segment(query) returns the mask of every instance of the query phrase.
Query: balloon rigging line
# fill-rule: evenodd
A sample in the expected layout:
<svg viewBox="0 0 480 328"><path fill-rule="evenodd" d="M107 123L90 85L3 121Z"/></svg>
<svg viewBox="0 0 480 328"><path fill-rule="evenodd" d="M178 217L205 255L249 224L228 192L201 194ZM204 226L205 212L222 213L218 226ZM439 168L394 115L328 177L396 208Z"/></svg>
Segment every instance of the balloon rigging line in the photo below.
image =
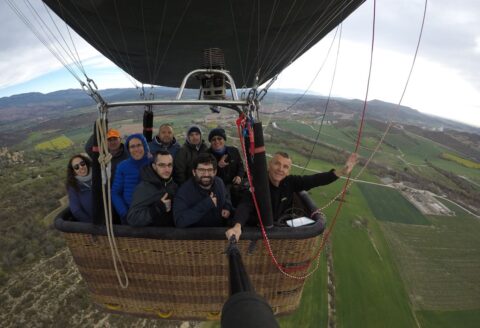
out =
<svg viewBox="0 0 480 328"><path fill-rule="evenodd" d="M315 141L312 147L308 158L303 170L302 169L301 176L305 172L305 168L307 168L310 162L313 155L313 153L318 142L322 129L326 115L330 102L333 88L336 74L339 55L342 37L342 28L343 24L341 22L340 26L339 30L340 30L339 36L336 56L333 74L332 75L332 80L330 86L329 95L328 95L324 110L321 121Z"/></svg>

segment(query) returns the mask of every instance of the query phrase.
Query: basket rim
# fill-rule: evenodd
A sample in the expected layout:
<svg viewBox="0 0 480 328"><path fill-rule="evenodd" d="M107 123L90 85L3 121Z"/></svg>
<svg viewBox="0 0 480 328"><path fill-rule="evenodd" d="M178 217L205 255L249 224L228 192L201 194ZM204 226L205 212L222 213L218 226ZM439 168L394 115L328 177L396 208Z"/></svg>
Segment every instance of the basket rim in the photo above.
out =
<svg viewBox="0 0 480 328"><path fill-rule="evenodd" d="M135 227L124 225L114 225L113 228L115 236L122 237L154 239L169 240L225 240L225 233L226 227L191 227L187 228L165 227L156 227L152 226L144 227ZM321 213L317 213L312 217L316 222L311 225L299 227L279 227L275 226L267 230L268 239L305 239L315 237L323 233L325 226L325 216ZM107 231L105 225L98 225L91 223L80 222L71 220L72 216L69 208L67 207L59 213L54 222L54 228L65 233L78 233L94 235L107 235ZM242 240L255 240L262 239L261 231L259 227L242 227ZM306 192L303 191L297 194L308 211L312 212L316 210L314 203Z"/></svg>

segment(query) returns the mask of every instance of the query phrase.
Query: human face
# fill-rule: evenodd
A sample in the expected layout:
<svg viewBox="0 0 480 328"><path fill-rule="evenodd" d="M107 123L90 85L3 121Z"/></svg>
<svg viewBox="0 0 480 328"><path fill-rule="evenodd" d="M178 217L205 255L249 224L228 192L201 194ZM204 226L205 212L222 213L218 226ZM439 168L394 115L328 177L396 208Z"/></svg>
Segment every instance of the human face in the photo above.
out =
<svg viewBox="0 0 480 328"><path fill-rule="evenodd" d="M280 183L285 177L289 175L292 163L290 159L279 155L275 155L269 162L268 173L270 181L273 185L278 187Z"/></svg>
<svg viewBox="0 0 480 328"><path fill-rule="evenodd" d="M139 160L143 158L145 152L143 144L141 140L137 138L131 138L129 142L128 146L131 157L135 160Z"/></svg>
<svg viewBox="0 0 480 328"><path fill-rule="evenodd" d="M108 149L110 153L115 153L119 150L121 143L121 142L120 138L116 137L112 137L107 139L108 143Z"/></svg>
<svg viewBox="0 0 480 328"><path fill-rule="evenodd" d="M172 127L168 126L161 126L159 130L158 137L162 143L167 144L171 143L173 139L174 135L173 136L173 131Z"/></svg>
<svg viewBox="0 0 480 328"><path fill-rule="evenodd" d="M214 177L216 174L216 169L214 169L213 164L205 164L202 163L198 164L197 168L193 170L193 175L195 176L195 180L198 182L201 187L206 189L210 188L213 183Z"/></svg>
<svg viewBox="0 0 480 328"><path fill-rule="evenodd" d="M171 155L159 155L156 157L156 161L152 164L152 166L157 175L166 180L170 178L173 170L173 159Z"/></svg>
<svg viewBox="0 0 480 328"><path fill-rule="evenodd" d="M71 165L74 171L75 175L80 176L87 176L88 172L88 168L85 161L80 157L76 157L72 160Z"/></svg>
<svg viewBox="0 0 480 328"><path fill-rule="evenodd" d="M189 143L195 145L199 145L201 141L201 134L197 132L191 132L188 136Z"/></svg>
<svg viewBox="0 0 480 328"><path fill-rule="evenodd" d="M213 150L218 150L222 149L225 145L225 141L222 137L218 136L216 136L211 139L211 146Z"/></svg>

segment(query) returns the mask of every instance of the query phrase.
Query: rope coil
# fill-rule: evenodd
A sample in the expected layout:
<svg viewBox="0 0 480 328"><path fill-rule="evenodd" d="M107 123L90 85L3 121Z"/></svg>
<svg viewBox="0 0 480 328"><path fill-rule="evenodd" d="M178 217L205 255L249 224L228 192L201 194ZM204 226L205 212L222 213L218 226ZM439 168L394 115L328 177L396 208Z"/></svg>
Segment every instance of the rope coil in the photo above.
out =
<svg viewBox="0 0 480 328"><path fill-rule="evenodd" d="M112 155L108 152L107 135L107 120L100 117L96 120L96 134L99 151L99 156L98 161L101 167L102 179L102 196L107 234L109 244L116 275L120 286L125 289L129 284L129 280L125 268L121 259L115 239L113 227L112 208L111 199L109 196L111 193L110 181L111 177L111 163Z"/></svg>

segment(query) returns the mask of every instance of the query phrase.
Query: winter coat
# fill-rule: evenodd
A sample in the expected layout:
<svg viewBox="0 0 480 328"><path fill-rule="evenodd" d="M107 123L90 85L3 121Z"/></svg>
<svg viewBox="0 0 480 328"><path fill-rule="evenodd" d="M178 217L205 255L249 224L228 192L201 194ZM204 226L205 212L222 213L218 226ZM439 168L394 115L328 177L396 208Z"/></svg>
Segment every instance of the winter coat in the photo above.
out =
<svg viewBox="0 0 480 328"><path fill-rule="evenodd" d="M232 206L227 194L225 186L220 178L214 176L214 181L210 190L203 189L192 177L180 187L175 197L173 207L173 213L176 226L181 228L188 227L216 227L226 225L227 219L222 218L221 213L222 209L226 209L232 212ZM217 205L216 208L210 196L211 191L217 196Z"/></svg>
<svg viewBox="0 0 480 328"><path fill-rule="evenodd" d="M167 212L164 204L161 200L165 193L169 193L169 199L173 200L178 188L177 184L171 178L167 180L162 179L154 170L150 164L142 168L141 173L141 181L137 186L133 195L132 202L127 217L128 224L132 226L147 226L151 225L158 226L174 226L172 211Z"/></svg>
<svg viewBox="0 0 480 328"><path fill-rule="evenodd" d="M135 188L140 181L140 171L142 167L150 163L150 160L148 156L149 150L146 140L142 134L132 134L127 139L125 144L127 145L132 138L137 138L141 140L143 144L145 152L143 158L139 160L135 160L131 157L127 147L127 151L129 154L129 158L121 162L117 167L112 187L112 202L121 220L122 224L127 224L126 217L133 195Z"/></svg>
<svg viewBox="0 0 480 328"><path fill-rule="evenodd" d="M69 206L73 216L79 221L84 222L93 222L92 192L91 185L89 186L77 181L79 189L78 191L70 186L67 188L67 192L69 201Z"/></svg>
<svg viewBox="0 0 480 328"><path fill-rule="evenodd" d="M225 185L232 184L232 180L237 176L243 178L245 173L242 159L239 152L237 148L232 146L226 146L225 154L218 154L214 152L210 147L207 151L214 155L218 162L226 153L227 156L226 161L229 164L223 168L217 167L217 173L216 175L222 179Z"/></svg>
<svg viewBox="0 0 480 328"><path fill-rule="evenodd" d="M195 145L190 144L187 142L183 145L176 155L174 162L175 180L179 186L193 176L192 172L193 168L193 163L196 159L200 153L204 153L207 152L207 147L202 139L200 147L199 147L198 151Z"/></svg>
<svg viewBox="0 0 480 328"><path fill-rule="evenodd" d="M167 144L162 143L158 137L159 136L155 136L151 142L149 144L150 151L152 155L155 155L155 153L161 150L163 150L167 151L171 154L174 159L178 151L181 147L180 145L174 137L171 143Z"/></svg>
<svg viewBox="0 0 480 328"><path fill-rule="evenodd" d="M116 169L119 163L129 158L129 155L124 143L121 143L120 148L120 149L116 154L112 156L111 163L111 182L113 182L115 175ZM97 153L93 153L94 135L91 135L91 136L87 141L85 145L85 150L90 157L92 158L96 158L95 155L98 155L98 151Z"/></svg>

